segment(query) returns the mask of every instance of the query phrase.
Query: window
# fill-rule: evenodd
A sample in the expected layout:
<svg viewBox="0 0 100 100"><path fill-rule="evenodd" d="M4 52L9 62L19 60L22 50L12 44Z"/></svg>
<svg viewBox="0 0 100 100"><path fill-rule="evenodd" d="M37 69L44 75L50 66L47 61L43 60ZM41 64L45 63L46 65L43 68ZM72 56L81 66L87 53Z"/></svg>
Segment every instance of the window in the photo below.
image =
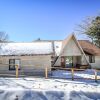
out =
<svg viewBox="0 0 100 100"><path fill-rule="evenodd" d="M15 62L15 59L9 59L9 70L15 70L15 64L14 66Z"/></svg>
<svg viewBox="0 0 100 100"><path fill-rule="evenodd" d="M9 59L9 70L15 70L16 66L15 68L15 65L18 65L20 70L20 60L18 59Z"/></svg>
<svg viewBox="0 0 100 100"><path fill-rule="evenodd" d="M89 62L91 63L95 63L95 56L90 55L89 58Z"/></svg>
<svg viewBox="0 0 100 100"><path fill-rule="evenodd" d="M59 48L59 46L56 46L56 48Z"/></svg>

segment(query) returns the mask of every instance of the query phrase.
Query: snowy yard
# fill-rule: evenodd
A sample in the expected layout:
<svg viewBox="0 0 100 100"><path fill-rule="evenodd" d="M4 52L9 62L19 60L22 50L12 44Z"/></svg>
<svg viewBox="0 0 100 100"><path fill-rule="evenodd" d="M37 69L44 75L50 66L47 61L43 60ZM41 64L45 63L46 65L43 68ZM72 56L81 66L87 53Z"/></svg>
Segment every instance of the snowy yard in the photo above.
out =
<svg viewBox="0 0 100 100"><path fill-rule="evenodd" d="M20 78L0 78L0 100L95 100L100 100L100 80L97 81L99 82L95 82L94 80L78 79L75 79L73 82L71 79L65 79L67 78L71 77L70 71L55 71L51 74L55 77L66 78L64 79L48 78L49 79L41 78L32 77ZM92 70L86 70L88 71L84 71L76 72L75 77L93 78L94 78L94 74ZM98 74L98 79L100 76L100 71Z"/></svg>

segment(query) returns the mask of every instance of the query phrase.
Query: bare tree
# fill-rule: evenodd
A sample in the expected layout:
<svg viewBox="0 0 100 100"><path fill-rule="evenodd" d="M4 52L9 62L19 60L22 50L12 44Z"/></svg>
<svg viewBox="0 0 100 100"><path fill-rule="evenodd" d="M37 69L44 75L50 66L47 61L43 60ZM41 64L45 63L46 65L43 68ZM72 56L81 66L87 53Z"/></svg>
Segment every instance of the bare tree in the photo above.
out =
<svg viewBox="0 0 100 100"><path fill-rule="evenodd" d="M83 23L79 25L78 26L78 30L77 30L79 33L87 35L92 41L92 42L100 48L100 15L97 16L89 17L81 22Z"/></svg>
<svg viewBox="0 0 100 100"><path fill-rule="evenodd" d="M4 32L0 32L0 54L1 52L2 46L6 45L6 44L8 40L8 34Z"/></svg>
<svg viewBox="0 0 100 100"><path fill-rule="evenodd" d="M7 42L8 40L8 34L4 32L0 32L0 42Z"/></svg>

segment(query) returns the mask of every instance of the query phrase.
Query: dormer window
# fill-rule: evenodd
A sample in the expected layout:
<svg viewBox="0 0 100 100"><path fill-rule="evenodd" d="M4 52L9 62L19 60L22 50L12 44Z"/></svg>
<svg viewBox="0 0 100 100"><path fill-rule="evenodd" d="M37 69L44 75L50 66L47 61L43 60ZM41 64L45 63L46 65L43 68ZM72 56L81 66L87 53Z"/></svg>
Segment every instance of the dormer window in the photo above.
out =
<svg viewBox="0 0 100 100"><path fill-rule="evenodd" d="M59 46L56 46L56 48L59 48Z"/></svg>

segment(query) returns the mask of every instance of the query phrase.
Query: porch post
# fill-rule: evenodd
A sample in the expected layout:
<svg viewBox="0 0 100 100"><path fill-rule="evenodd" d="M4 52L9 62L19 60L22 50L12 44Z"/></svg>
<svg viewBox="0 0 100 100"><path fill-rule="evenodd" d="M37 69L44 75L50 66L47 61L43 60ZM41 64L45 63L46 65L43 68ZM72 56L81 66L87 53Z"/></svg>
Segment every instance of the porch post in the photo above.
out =
<svg viewBox="0 0 100 100"><path fill-rule="evenodd" d="M73 55L72 58L72 66L74 69L73 62Z"/></svg>
<svg viewBox="0 0 100 100"><path fill-rule="evenodd" d="M45 71L45 77L47 80L48 76L48 70L46 66Z"/></svg>
<svg viewBox="0 0 100 100"><path fill-rule="evenodd" d="M16 65L16 78L18 78L18 65Z"/></svg>
<svg viewBox="0 0 100 100"><path fill-rule="evenodd" d="M95 82L97 82L97 70L96 69L94 70L95 76Z"/></svg>
<svg viewBox="0 0 100 100"><path fill-rule="evenodd" d="M71 68L72 76L72 80L74 80L74 68Z"/></svg>

